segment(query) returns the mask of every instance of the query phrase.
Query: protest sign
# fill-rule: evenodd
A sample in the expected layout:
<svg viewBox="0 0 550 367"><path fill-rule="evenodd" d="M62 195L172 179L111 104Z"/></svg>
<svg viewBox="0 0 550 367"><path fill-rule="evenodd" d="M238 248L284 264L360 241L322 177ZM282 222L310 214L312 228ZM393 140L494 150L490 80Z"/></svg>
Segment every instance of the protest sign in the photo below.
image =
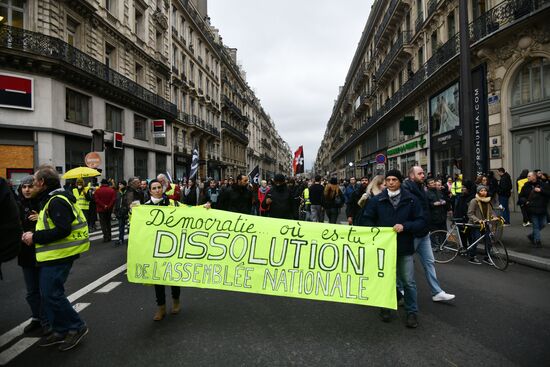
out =
<svg viewBox="0 0 550 367"><path fill-rule="evenodd" d="M143 205L133 209L129 238L127 275L130 282L204 288L348 303L383 307L396 309L396 234L391 228L361 227L278 219L246 215L198 207L164 207Z"/></svg>

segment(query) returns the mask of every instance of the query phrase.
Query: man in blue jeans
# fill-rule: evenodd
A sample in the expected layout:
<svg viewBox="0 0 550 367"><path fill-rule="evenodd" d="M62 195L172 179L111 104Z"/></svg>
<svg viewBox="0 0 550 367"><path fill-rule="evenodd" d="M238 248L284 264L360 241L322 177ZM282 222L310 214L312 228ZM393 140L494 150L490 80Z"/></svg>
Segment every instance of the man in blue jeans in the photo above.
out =
<svg viewBox="0 0 550 367"><path fill-rule="evenodd" d="M505 221L505 225L510 225L510 218L509 201L513 187L512 182L510 175L506 172L504 168L500 168L496 171L500 177L498 188L498 197L500 206L502 211L502 215Z"/></svg>
<svg viewBox="0 0 550 367"><path fill-rule="evenodd" d="M547 183L540 180L535 172L529 172L527 176L528 180L524 185L519 195L519 200L524 204L531 219L532 225L532 234L528 235L529 240L535 247L540 248L542 247L540 232L548 221L546 209L547 210L548 201L550 198L550 185Z"/></svg>
<svg viewBox="0 0 550 367"><path fill-rule="evenodd" d="M66 351L75 347L89 331L84 322L73 308L65 295L64 286L74 261L83 252L89 249L88 227L85 216L80 208L76 206L76 198L70 193L61 188L59 176L55 168L48 166L41 166L35 173L33 182L34 192L40 204L40 208L35 233L28 231L22 234L22 241L28 246L35 245L36 258L37 264L40 268L39 277L39 285L42 304L46 317L52 328L52 333L43 337L37 344L42 347L59 345L59 350Z"/></svg>
<svg viewBox="0 0 550 367"><path fill-rule="evenodd" d="M414 244L415 251L420 257L427 281L431 289L433 302L446 301L454 299L456 295L449 294L442 290L438 281L434 264L434 258L427 224L422 231L415 233ZM428 201L424 185L425 174L421 166L414 166L409 170L408 179L403 183L403 187L413 195L419 202L421 206L424 219L428 224L429 218L429 212Z"/></svg>
<svg viewBox="0 0 550 367"><path fill-rule="evenodd" d="M415 329L418 325L417 315L418 311L417 300L417 292L414 274L414 234L428 226L422 214L421 206L417 199L406 190L401 190L402 174L397 170L389 170L385 176L386 189L380 194L370 199L359 221L358 225L392 227L397 234L397 278L404 288L404 306L407 313L406 326ZM382 308L379 313L382 321L387 322L391 321L390 310ZM401 297L399 291L397 297Z"/></svg>

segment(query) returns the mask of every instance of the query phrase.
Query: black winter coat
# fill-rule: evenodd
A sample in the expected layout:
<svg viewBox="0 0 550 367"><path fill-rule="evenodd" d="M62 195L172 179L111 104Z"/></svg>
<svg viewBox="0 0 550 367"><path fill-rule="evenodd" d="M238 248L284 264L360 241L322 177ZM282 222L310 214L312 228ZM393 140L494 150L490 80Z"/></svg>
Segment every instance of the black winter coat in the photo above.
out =
<svg viewBox="0 0 550 367"><path fill-rule="evenodd" d="M0 231L1 235L0 242L0 263L10 260L16 257L20 250L22 230L20 222L18 206L16 202L15 197L6 180L0 177L0 211L2 214L2 219L0 222Z"/></svg>
<svg viewBox="0 0 550 367"><path fill-rule="evenodd" d="M430 221L430 216L428 200L426 192L423 186L419 185L411 180L405 180L401 186L401 190L405 189L409 191L418 201L420 205L421 209L421 214L423 217L426 224L424 229L414 235L417 237L422 237L426 236L429 232L428 224Z"/></svg>
<svg viewBox="0 0 550 367"><path fill-rule="evenodd" d="M402 224L404 228L403 232L397 234L397 255L401 256L414 254L414 237L417 233L421 233L427 226L419 201L410 192L402 189L400 201L395 209L391 203L386 189L380 194L369 199L359 221L359 225L385 227L392 227L396 224Z"/></svg>
<svg viewBox="0 0 550 367"><path fill-rule="evenodd" d="M430 229L435 229L439 225L446 222L447 214L447 205L433 205L442 200L448 201L439 190L435 189L428 189L427 193L426 193L429 205L429 223Z"/></svg>
<svg viewBox="0 0 550 367"><path fill-rule="evenodd" d="M235 184L223 190L220 195L218 205L218 209L238 213L247 214L251 214L252 204L252 192L245 186L240 186L237 184Z"/></svg>
<svg viewBox="0 0 550 367"><path fill-rule="evenodd" d="M504 197L510 197L513 187L510 175L506 172L505 172L503 176L502 175L498 185L498 188L497 192L499 196Z"/></svg>
<svg viewBox="0 0 550 367"><path fill-rule="evenodd" d="M37 221L31 221L28 217L32 214L32 210L39 214L40 210L39 203L34 199L26 199L22 197L19 201L19 208L20 218L24 232L30 231L31 232L35 232ZM36 266L36 260L35 245L28 246L21 241L21 250L18 256L18 265L24 267L32 267Z"/></svg>
<svg viewBox="0 0 550 367"><path fill-rule="evenodd" d="M458 200L457 204L455 206L454 210L453 217L457 219L459 218L463 221L460 223L468 223L469 221L468 214L467 216L468 211L468 207L471 200L475 198L475 193L470 193L472 194L465 195L461 195Z"/></svg>
<svg viewBox="0 0 550 367"><path fill-rule="evenodd" d="M262 203L262 209L269 209L267 213L269 217L287 219L293 219L293 215L294 197L293 193L286 184L279 186L273 185L266 198L271 198L272 200L271 204L268 206L265 199Z"/></svg>
<svg viewBox="0 0 550 367"><path fill-rule="evenodd" d="M550 185L539 180L534 183L529 182L529 181L525 183L519 195L519 200L526 205L529 214L534 214L539 215L547 213L547 207L548 201L550 197ZM541 188L541 192L533 191L536 187Z"/></svg>

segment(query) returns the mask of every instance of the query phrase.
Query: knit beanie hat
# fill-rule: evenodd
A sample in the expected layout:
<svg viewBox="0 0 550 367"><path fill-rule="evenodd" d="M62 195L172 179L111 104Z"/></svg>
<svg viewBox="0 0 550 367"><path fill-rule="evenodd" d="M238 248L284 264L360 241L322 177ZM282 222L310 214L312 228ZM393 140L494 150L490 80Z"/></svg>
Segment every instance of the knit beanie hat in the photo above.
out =
<svg viewBox="0 0 550 367"><path fill-rule="evenodd" d="M392 170L387 171L385 175L385 178L387 178L390 176L396 177L400 182L403 182L403 177L400 171L396 169L392 169Z"/></svg>
<svg viewBox="0 0 550 367"><path fill-rule="evenodd" d="M20 185L33 185L33 177L32 175L28 175L20 179Z"/></svg>
<svg viewBox="0 0 550 367"><path fill-rule="evenodd" d="M335 177L331 177L329 183L333 185L337 185L338 183L338 179Z"/></svg>
<svg viewBox="0 0 550 367"><path fill-rule="evenodd" d="M487 186L483 185L478 185L477 188L477 192L478 194L481 190L485 190L488 191L488 190Z"/></svg>

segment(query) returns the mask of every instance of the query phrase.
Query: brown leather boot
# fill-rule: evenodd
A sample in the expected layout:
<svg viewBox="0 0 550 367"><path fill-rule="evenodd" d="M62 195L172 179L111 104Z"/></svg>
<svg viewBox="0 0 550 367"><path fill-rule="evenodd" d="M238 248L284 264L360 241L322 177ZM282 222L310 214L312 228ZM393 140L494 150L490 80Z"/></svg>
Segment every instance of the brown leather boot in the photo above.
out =
<svg viewBox="0 0 550 367"><path fill-rule="evenodd" d="M171 314L177 314L179 313L181 308L179 299L173 299L173 305L172 307Z"/></svg>
<svg viewBox="0 0 550 367"><path fill-rule="evenodd" d="M163 319L166 314L166 306L164 305L160 306L159 305L153 319L155 321L159 321Z"/></svg>

